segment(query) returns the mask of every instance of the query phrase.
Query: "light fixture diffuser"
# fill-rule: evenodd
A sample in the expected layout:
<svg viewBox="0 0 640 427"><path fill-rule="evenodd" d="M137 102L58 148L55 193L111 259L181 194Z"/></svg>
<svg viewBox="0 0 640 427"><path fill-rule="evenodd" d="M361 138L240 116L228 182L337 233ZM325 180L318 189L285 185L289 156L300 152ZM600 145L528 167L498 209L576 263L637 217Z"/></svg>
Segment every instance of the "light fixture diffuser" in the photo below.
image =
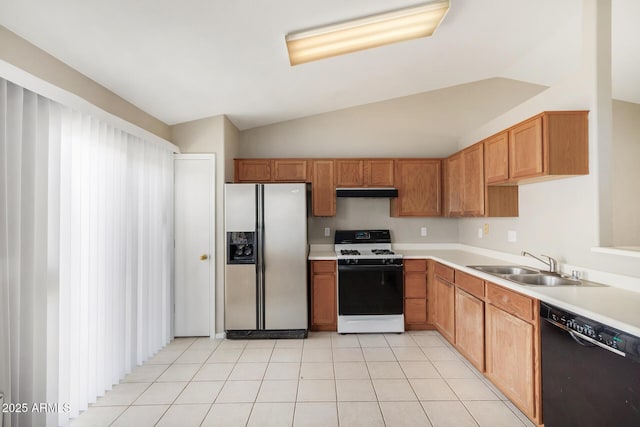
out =
<svg viewBox="0 0 640 427"><path fill-rule="evenodd" d="M441 0L422 5L370 16L301 32L289 34L285 37L291 65L297 65L308 62L376 47L398 42L432 35L441 22L449 8L449 0Z"/></svg>

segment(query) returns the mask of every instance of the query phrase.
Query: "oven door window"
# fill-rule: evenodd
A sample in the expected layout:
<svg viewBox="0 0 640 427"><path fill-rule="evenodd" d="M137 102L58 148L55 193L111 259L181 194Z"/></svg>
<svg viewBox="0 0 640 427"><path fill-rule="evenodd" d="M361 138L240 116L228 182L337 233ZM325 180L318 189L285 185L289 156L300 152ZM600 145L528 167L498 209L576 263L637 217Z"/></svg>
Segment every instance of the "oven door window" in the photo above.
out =
<svg viewBox="0 0 640 427"><path fill-rule="evenodd" d="M338 301L340 315L387 315L403 313L403 275L401 266L339 266Z"/></svg>

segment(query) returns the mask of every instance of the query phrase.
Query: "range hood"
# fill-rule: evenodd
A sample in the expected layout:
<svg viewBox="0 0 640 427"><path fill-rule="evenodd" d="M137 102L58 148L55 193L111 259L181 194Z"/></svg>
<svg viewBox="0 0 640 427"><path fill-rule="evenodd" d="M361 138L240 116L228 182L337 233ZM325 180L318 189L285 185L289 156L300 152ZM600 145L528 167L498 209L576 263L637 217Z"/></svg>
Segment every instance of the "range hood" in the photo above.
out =
<svg viewBox="0 0 640 427"><path fill-rule="evenodd" d="M393 198L398 197L398 190L395 188L376 188L367 187L363 188L336 188L336 196L339 197L366 198Z"/></svg>

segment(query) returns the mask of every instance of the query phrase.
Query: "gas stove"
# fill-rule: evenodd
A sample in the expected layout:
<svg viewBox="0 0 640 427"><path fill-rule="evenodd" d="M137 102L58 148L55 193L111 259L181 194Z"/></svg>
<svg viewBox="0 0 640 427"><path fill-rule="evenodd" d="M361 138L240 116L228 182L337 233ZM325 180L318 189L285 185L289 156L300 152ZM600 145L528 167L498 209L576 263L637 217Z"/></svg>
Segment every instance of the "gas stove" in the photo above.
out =
<svg viewBox="0 0 640 427"><path fill-rule="evenodd" d="M395 252L391 249L390 230L337 230L335 236L334 247L339 264L366 264L370 265L381 264L402 264L403 255Z"/></svg>
<svg viewBox="0 0 640 427"><path fill-rule="evenodd" d="M335 250L338 261L338 333L380 333L404 331L403 299L403 256L391 249L390 230L337 230L335 234Z"/></svg>

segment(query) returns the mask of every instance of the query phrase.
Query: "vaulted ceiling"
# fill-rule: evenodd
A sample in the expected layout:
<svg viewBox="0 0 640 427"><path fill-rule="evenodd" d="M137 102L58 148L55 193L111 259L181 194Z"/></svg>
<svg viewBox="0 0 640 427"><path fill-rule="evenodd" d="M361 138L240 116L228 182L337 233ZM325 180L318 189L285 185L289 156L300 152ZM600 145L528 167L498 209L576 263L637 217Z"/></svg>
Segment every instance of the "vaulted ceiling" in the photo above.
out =
<svg viewBox="0 0 640 427"><path fill-rule="evenodd" d="M284 37L287 33L416 4L416 0L274 0L266 1L244 0L112 0L98 1L76 0L0 0L0 24L66 63L166 123L172 124L225 113L241 129L447 87L494 77L503 77L544 85L551 85L575 69L581 59L581 0L451 0L451 10L434 36L292 67L288 61ZM614 0L613 62L615 98L640 103L640 87L634 79L640 69L637 22L640 10L637 0Z"/></svg>

